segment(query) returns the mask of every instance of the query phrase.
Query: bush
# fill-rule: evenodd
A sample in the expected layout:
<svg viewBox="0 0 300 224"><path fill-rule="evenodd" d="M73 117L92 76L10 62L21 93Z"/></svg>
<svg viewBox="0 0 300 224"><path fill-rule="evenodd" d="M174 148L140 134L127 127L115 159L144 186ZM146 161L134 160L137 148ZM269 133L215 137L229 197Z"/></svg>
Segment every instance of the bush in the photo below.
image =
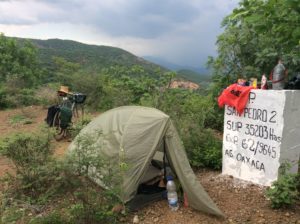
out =
<svg viewBox="0 0 300 224"><path fill-rule="evenodd" d="M0 88L0 107L1 105L5 108L12 108L16 107L25 106L35 105L39 104L39 100L40 99L36 98L35 91L37 90L33 89L25 89L27 88L21 89L16 89Z"/></svg>
<svg viewBox="0 0 300 224"><path fill-rule="evenodd" d="M201 130L197 129L190 129L188 135L184 139L185 146L191 165L195 167L203 168L205 167L218 170L222 168L222 141L216 137L214 132L212 130L208 129Z"/></svg>
<svg viewBox="0 0 300 224"><path fill-rule="evenodd" d="M98 141L102 134L98 133L94 135L80 136L77 139L77 146L65 161L57 161L52 156L53 151L50 144L53 134L46 129L38 134L16 134L4 139L1 143L0 147L1 153L12 160L16 168L16 177L11 176L2 181L6 187L1 198L0 216L5 217L5 220L16 221L22 218L27 217L26 212L30 212L34 214L43 212L43 216L34 218L29 222L33 224L39 223L43 224L52 223L76 223L80 224L91 223L117 223L117 215L112 212L112 208L119 200L117 196L117 189L120 189L118 184L121 180L120 176L110 168L109 161L105 161L99 154L99 147L102 147L102 143ZM101 179L106 186L112 186L112 180L116 187L105 190L99 187L96 183L92 182L90 178L98 177L99 172L93 172L95 168L97 170L107 170L106 174L103 174ZM62 207L57 208L57 202L62 203L66 201ZM22 212L13 212L17 206ZM58 201L54 200L60 196ZM24 208L29 208L28 211Z"/></svg>
<svg viewBox="0 0 300 224"><path fill-rule="evenodd" d="M58 103L57 92L57 91L59 88L59 86L57 85L48 85L46 86L42 86L37 89L34 94L34 96L37 100L38 104L45 106L54 105Z"/></svg>
<svg viewBox="0 0 300 224"><path fill-rule="evenodd" d="M43 217L40 217L34 218L28 223L31 224L66 224L70 223L71 224L66 217L65 217L58 212L56 211L53 212Z"/></svg>
<svg viewBox="0 0 300 224"><path fill-rule="evenodd" d="M14 126L14 125L23 124L31 124L33 121L29 118L24 115L20 114L17 114L15 115L11 117L10 116L9 122L10 124Z"/></svg>
<svg viewBox="0 0 300 224"><path fill-rule="evenodd" d="M64 182L61 182L61 165L51 157L53 152L50 143L53 135L47 128L36 134L24 134L18 133L9 137L4 139L1 145L1 153L11 159L15 166L16 170L16 177L12 179L12 188L10 189L23 194L30 198L38 200L40 195L43 194L43 200L46 200L47 196L51 196L59 187Z"/></svg>
<svg viewBox="0 0 300 224"><path fill-rule="evenodd" d="M280 175L277 181L274 182L270 188L266 191L266 195L271 201L271 207L276 209L284 207L289 207L293 205L295 205L296 201L300 199L300 174L295 174L287 173L287 168L283 168L283 174Z"/></svg>
<svg viewBox="0 0 300 224"><path fill-rule="evenodd" d="M120 203L118 197L120 189L120 184L122 180L119 175L117 170L114 170L112 165L109 160L105 160L100 152L103 145L104 135L100 132L96 132L92 134L83 134L76 137L74 150L68 154L67 161L68 166L78 178L77 188L73 195L74 198L77 203L71 206L68 211L69 211L71 219L71 223L110 223L116 223L117 217L111 210L115 203ZM91 180L91 179L102 185L107 186L107 189L103 190Z"/></svg>
<svg viewBox="0 0 300 224"><path fill-rule="evenodd" d="M17 206L13 206L11 207L6 209L5 211L1 212L0 213L0 223L6 224L15 223L19 220L23 218L25 215L25 210L21 208L15 207Z"/></svg>
<svg viewBox="0 0 300 224"><path fill-rule="evenodd" d="M79 133L92 119L90 115L85 114L83 118L74 124L70 130L70 133L73 140Z"/></svg>

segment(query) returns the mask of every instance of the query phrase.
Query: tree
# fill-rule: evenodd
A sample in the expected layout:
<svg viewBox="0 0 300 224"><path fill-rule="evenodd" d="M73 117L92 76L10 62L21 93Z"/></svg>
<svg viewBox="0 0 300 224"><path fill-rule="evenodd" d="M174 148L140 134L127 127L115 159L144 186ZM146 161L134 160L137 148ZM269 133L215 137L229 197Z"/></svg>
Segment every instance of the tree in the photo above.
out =
<svg viewBox="0 0 300 224"><path fill-rule="evenodd" d="M218 56L215 58L209 57L208 64L214 71L214 80L218 89L223 88L229 84L235 82L240 77L255 77L260 78L263 73L269 74L275 64L278 57L282 57L291 74L300 71L300 3L298 0L243 0L239 3L239 7L233 10L233 12L224 19L222 25L225 31L217 38Z"/></svg>
<svg viewBox="0 0 300 224"><path fill-rule="evenodd" d="M79 64L67 61L66 59L59 57L53 57L53 59L55 66L54 73L54 77L55 81L57 81L62 84L65 85L69 86L72 79L72 76L79 70L80 66Z"/></svg>
<svg viewBox="0 0 300 224"><path fill-rule="evenodd" d="M5 83L5 85L15 89L16 88L27 88L31 87L35 85L38 79L39 75L39 69L37 57L37 52L33 45L29 41L19 42L12 38L5 37L4 34L0 34L0 83Z"/></svg>

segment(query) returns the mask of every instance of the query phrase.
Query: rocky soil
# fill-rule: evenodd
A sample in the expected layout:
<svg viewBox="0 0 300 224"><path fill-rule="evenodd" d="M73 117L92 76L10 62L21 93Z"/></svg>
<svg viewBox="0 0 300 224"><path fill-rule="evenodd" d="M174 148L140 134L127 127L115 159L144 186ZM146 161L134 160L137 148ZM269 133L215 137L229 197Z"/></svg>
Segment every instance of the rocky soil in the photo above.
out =
<svg viewBox="0 0 300 224"><path fill-rule="evenodd" d="M223 176L220 172L205 170L200 170L195 172L203 186L211 197L219 207L225 214L225 219L219 219L209 215L181 206L177 212L172 212L168 207L167 201L161 201L145 208L135 214L139 217L139 223L180 224L190 223L192 224L205 223L209 224L214 223L277 223L293 223L300 224L300 204L290 209L285 209L275 210L270 208L270 202L264 195L265 188L246 182L235 179L229 176ZM127 223L132 223L133 217L132 220L126 220Z"/></svg>
<svg viewBox="0 0 300 224"><path fill-rule="evenodd" d="M270 224L277 223L291 223L300 224L300 203L293 208L276 210L271 209L270 203L264 195L265 188L246 182L241 181L228 176L221 175L220 171L200 170L195 171L195 172L203 186L214 201L225 214L225 218L221 219L196 211L189 207L180 206L179 210L175 212L170 211L167 201L160 201L143 208L137 212L128 215L121 218L119 222L126 223L133 223L133 219L137 223L178 224L192 224L205 223L209 224L214 223L266 223ZM46 108L38 107L27 107L27 108L5 111L0 111L0 136L3 137L17 131L34 131L42 124L47 112ZM7 172L14 172L13 166L9 160L0 156L0 178ZM57 156L63 155L70 142L65 141L57 142L54 141ZM13 122L13 118L19 115L25 116L30 119L30 122Z"/></svg>

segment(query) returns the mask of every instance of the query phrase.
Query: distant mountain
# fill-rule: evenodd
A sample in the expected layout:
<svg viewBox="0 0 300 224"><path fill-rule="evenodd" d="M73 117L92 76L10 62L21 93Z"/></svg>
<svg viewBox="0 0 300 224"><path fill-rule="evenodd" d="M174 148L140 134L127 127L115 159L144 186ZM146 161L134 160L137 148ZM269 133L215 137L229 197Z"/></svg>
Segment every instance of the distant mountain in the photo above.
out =
<svg viewBox="0 0 300 224"><path fill-rule="evenodd" d="M90 72L99 72L104 68L108 68L112 66L123 66L130 67L137 65L143 67L147 74L155 78L159 75L158 71L163 72L169 71L169 69L175 68L179 69L183 67L169 64L168 66L159 63L151 62L141 57L138 57L131 53L122 49L114 47L106 46L90 45L70 40L52 39L45 40L35 39L26 39L31 41L38 49L38 55L42 65L51 73L55 65L54 64L53 57L60 57L70 62L81 64L81 69ZM199 83L206 79L206 76L203 76L196 72L184 69L186 70L178 70L178 76L179 78ZM23 38L14 38L21 42L27 40Z"/></svg>
<svg viewBox="0 0 300 224"><path fill-rule="evenodd" d="M204 68L200 68L189 66L179 65L172 63L160 58L149 56L144 56L145 59L152 62L177 72L179 78L185 79L193 82L201 84L201 86L208 86L211 81L211 77L210 72L208 69Z"/></svg>
<svg viewBox="0 0 300 224"><path fill-rule="evenodd" d="M154 63L162 66L169 69L174 71L183 70L190 70L196 72L200 74L209 74L210 72L209 70L205 68L189 66L185 65L180 65L173 63L170 62L161 58L150 56L143 56L145 59Z"/></svg>
<svg viewBox="0 0 300 224"><path fill-rule="evenodd" d="M131 53L119 48L107 46L90 45L70 40L52 39L45 40L33 39L29 39L38 49L38 54L42 65L48 68L53 68L53 57L61 57L71 62L80 64L82 69L97 72L101 71L102 69L117 65L122 66L126 66L130 67L134 65L138 65L144 68L147 73L153 76L157 76L157 70L164 72L168 70L161 66L148 61L140 57L135 56ZM19 41L23 41L26 39L20 38L15 38Z"/></svg>
<svg viewBox="0 0 300 224"><path fill-rule="evenodd" d="M211 75L205 75L198 73L198 72L186 69L182 69L177 71L178 76L191 81L194 82L199 83L203 85L205 83L206 86L206 83L210 83L212 78Z"/></svg>

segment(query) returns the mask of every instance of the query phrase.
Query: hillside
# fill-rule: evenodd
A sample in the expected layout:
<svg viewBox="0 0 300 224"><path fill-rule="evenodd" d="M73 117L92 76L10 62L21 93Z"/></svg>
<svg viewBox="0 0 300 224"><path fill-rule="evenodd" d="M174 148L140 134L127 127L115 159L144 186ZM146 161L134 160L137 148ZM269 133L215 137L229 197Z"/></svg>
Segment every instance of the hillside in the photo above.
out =
<svg viewBox="0 0 300 224"><path fill-rule="evenodd" d="M115 65L130 67L136 65L143 67L146 73L155 78L156 78L158 74L157 71L165 72L170 70L162 66L151 62L122 49L114 47L106 46L90 45L70 40L52 39L45 40L35 39L28 39L38 48L38 56L41 62L42 66L51 71L54 66L53 57L61 57L70 62L81 64L81 69L87 71L100 72L103 68L107 68ZM178 78L202 84L207 81L209 77L190 70L178 70ZM15 38L19 41L22 42L26 39L20 38Z"/></svg>
<svg viewBox="0 0 300 224"><path fill-rule="evenodd" d="M189 79L192 81L200 83L198 82L209 82L211 81L211 77L210 75L202 74L198 73L198 72L186 69L180 69L182 70L178 70L177 72L179 76L184 78Z"/></svg>
<svg viewBox="0 0 300 224"><path fill-rule="evenodd" d="M53 57L61 57L71 62L80 64L82 69L90 71L98 72L105 68L117 65L122 66L126 66L130 67L134 65L138 65L144 68L147 73L153 76L157 75L156 72L157 70L166 71L168 70L163 67L150 62L140 57L138 57L131 53L119 48L107 46L90 45L70 40L52 39L45 40L33 39L29 39L38 49L38 55L42 65L51 70L53 66ZM25 41L21 38L17 38L18 41Z"/></svg>
<svg viewBox="0 0 300 224"><path fill-rule="evenodd" d="M207 86L211 81L212 78L211 75L207 75L201 74L197 72L190 70L186 69L182 69L177 71L178 77L189 80L193 82L199 83L203 86Z"/></svg>

